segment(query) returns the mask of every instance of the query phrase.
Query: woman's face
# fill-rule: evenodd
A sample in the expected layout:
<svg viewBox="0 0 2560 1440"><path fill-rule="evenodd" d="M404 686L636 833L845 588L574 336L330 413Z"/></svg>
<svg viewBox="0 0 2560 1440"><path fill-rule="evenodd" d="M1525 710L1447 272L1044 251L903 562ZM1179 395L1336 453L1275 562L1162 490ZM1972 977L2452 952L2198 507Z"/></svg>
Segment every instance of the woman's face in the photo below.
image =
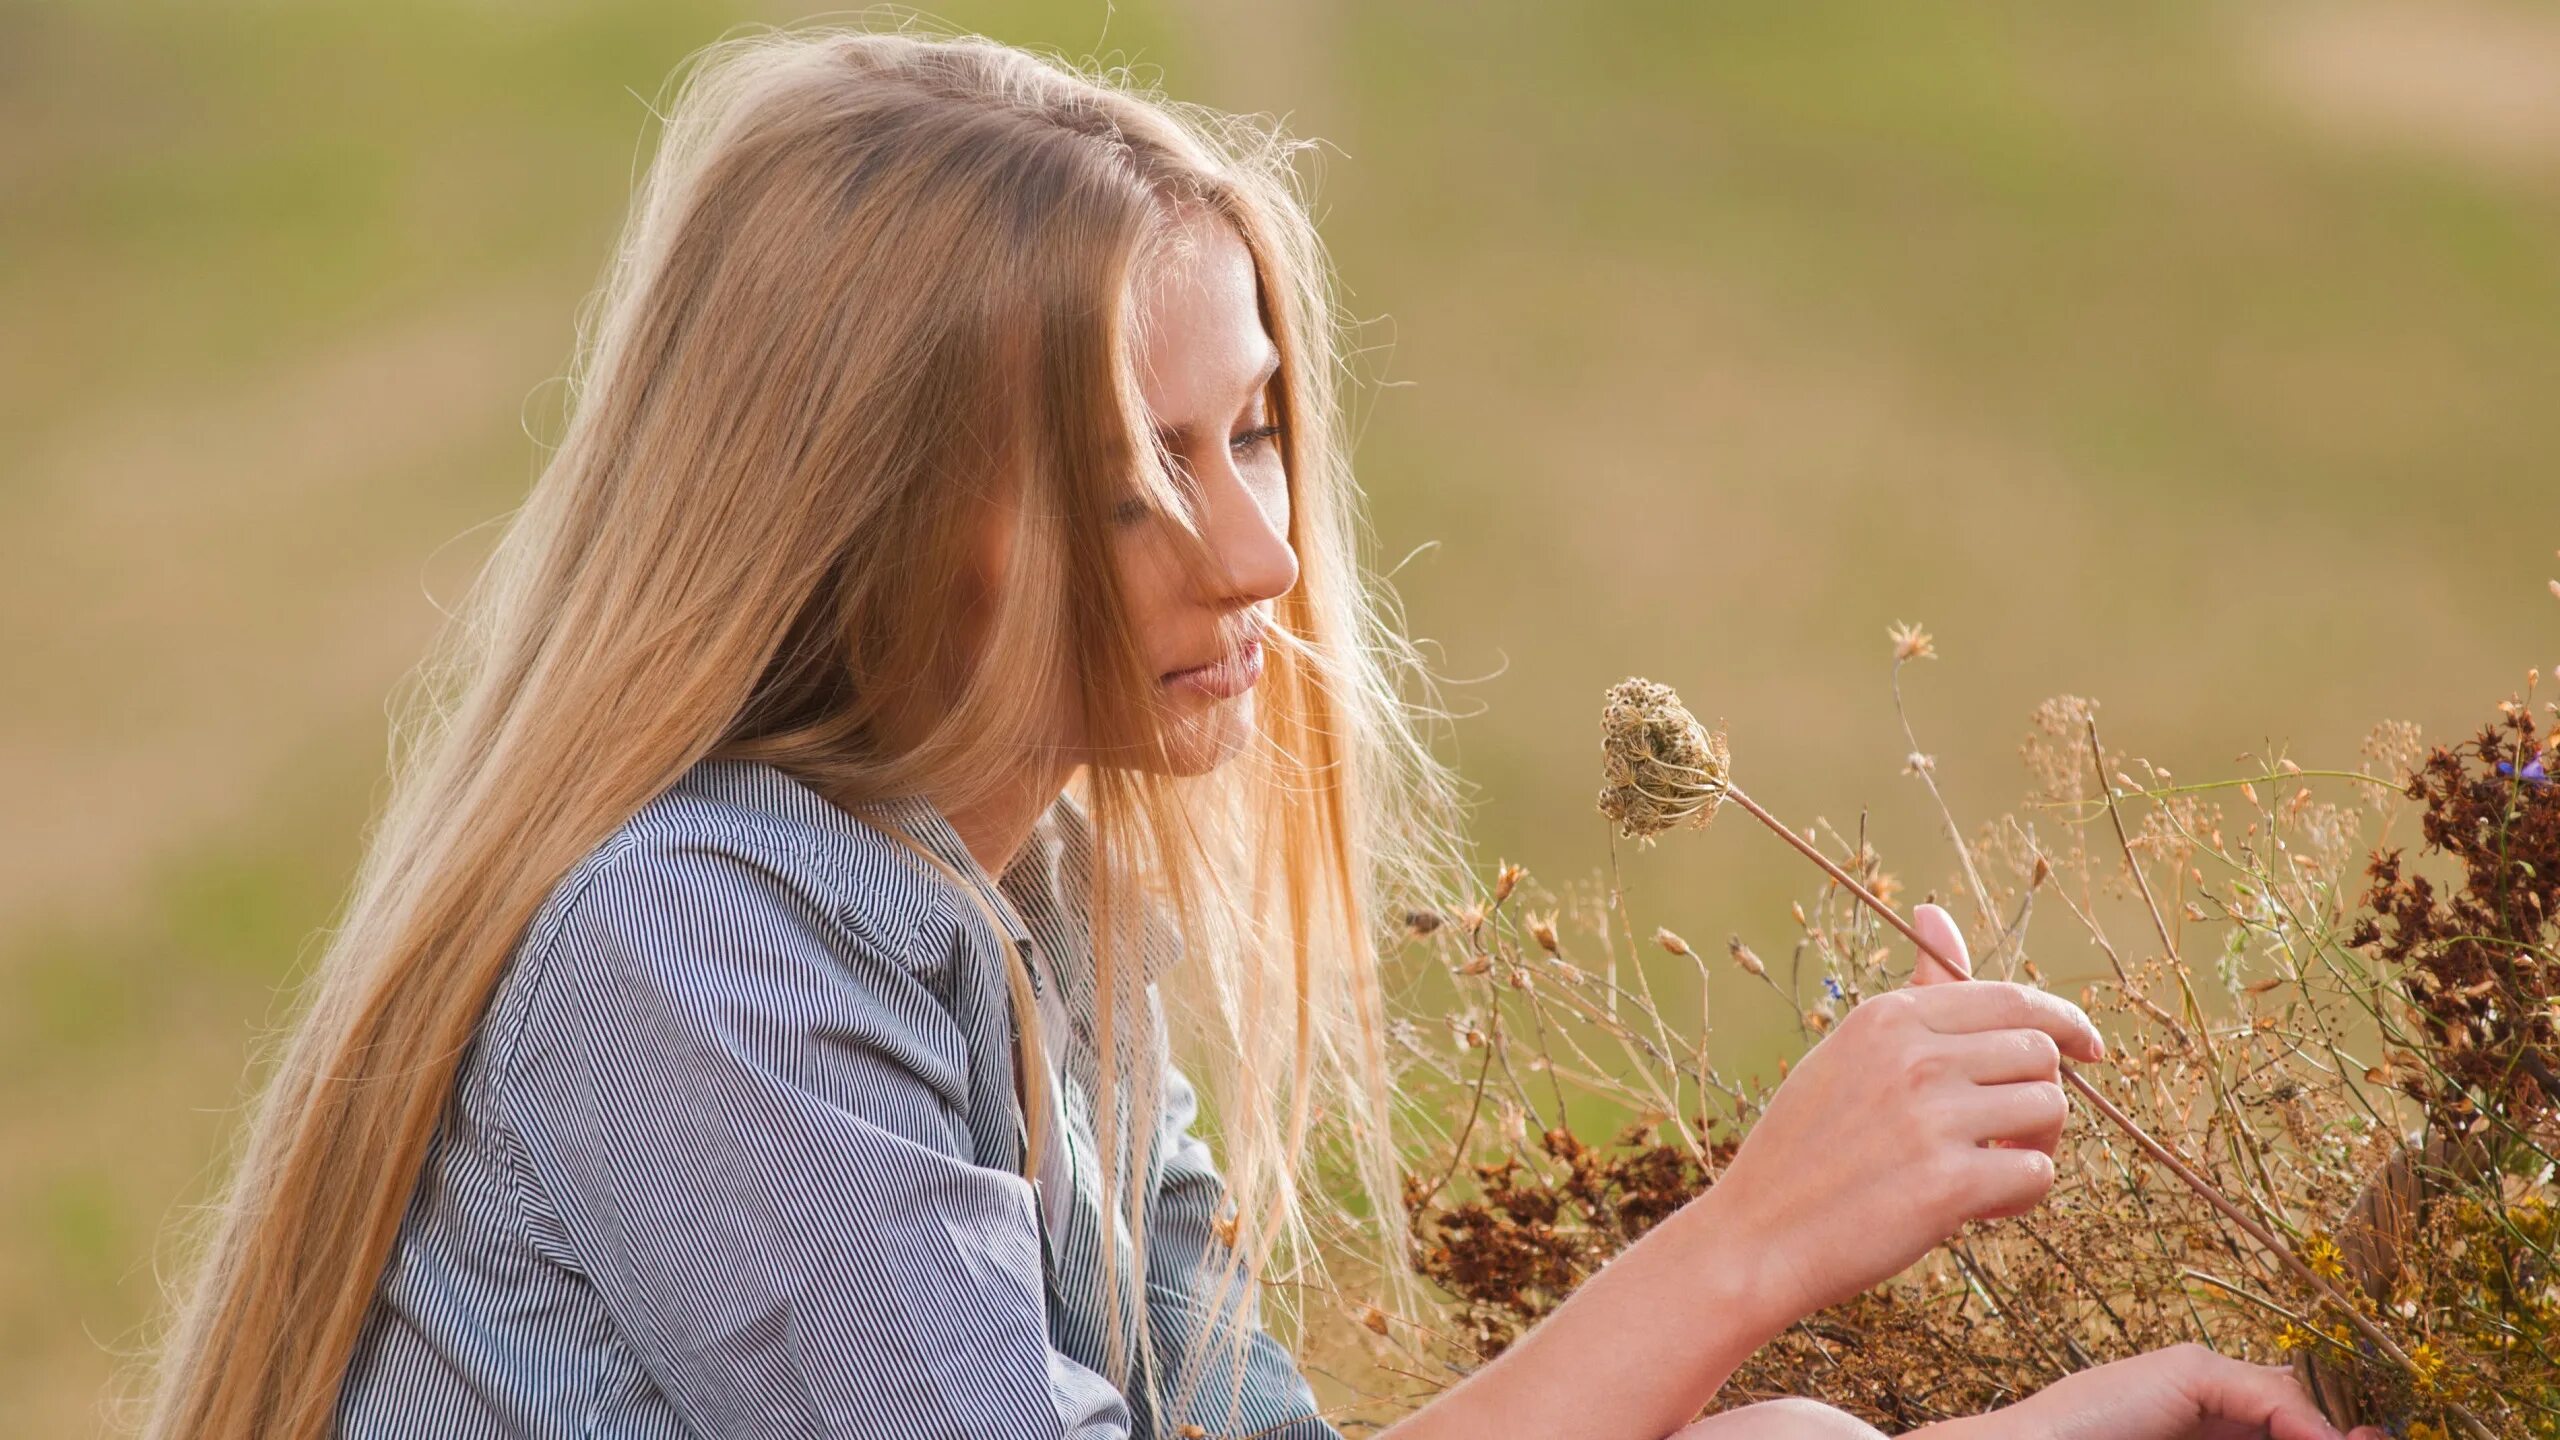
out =
<svg viewBox="0 0 2560 1440"><path fill-rule="evenodd" d="M1138 379L1151 420L1179 487L1193 497L1211 563L1208 578L1194 581L1179 562L1180 528L1135 489L1108 519L1112 556L1154 683L1156 712L1175 774L1203 774L1231 756L1251 736L1263 648L1258 640L1228 649L1219 632L1224 619L1250 633L1269 622L1272 602L1295 585L1299 567L1290 541L1290 493L1276 430L1266 402L1278 354L1259 317L1257 271L1240 237L1222 218L1194 210L1184 222L1189 243L1175 246L1152 268L1132 298L1142 317ZM1078 721L1062 720L1067 751L1083 759L1086 743ZM991 561L1005 552L1009 515L988 536Z"/></svg>
<svg viewBox="0 0 2560 1440"><path fill-rule="evenodd" d="M1212 562L1210 579L1187 582L1175 557L1176 525L1139 498L1111 517L1116 557L1135 625L1149 659L1177 773L1199 774L1225 760L1250 736L1263 653L1258 639L1229 649L1220 638L1220 620L1232 616L1250 634L1270 621L1273 601L1295 585L1299 568L1290 540L1290 495L1276 426L1266 404L1278 356L1259 316L1257 270L1241 238L1224 219L1196 210L1186 224L1188 242L1151 270L1134 297L1143 317L1139 384L1161 445L1184 489L1194 496Z"/></svg>

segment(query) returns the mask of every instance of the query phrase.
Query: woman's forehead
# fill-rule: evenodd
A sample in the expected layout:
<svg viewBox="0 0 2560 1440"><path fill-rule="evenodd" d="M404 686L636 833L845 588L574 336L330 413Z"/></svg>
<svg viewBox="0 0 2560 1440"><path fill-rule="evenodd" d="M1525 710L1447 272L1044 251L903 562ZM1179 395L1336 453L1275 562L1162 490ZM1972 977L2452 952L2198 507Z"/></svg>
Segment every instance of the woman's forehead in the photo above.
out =
<svg viewBox="0 0 2560 1440"><path fill-rule="evenodd" d="M1251 253L1230 223L1211 213L1193 211L1144 269L1134 289L1139 386L1159 429L1186 434L1196 428L1224 428L1268 372L1276 351L1260 317L1258 272Z"/></svg>

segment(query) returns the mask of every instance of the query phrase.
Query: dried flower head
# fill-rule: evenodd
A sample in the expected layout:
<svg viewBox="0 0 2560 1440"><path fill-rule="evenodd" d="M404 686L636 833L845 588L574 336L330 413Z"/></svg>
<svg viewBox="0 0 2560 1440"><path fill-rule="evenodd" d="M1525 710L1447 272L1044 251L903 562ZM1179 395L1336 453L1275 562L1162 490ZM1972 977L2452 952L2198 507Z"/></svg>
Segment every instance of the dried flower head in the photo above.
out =
<svg viewBox="0 0 2560 1440"><path fill-rule="evenodd" d="M1889 636L1894 646L1894 657L1897 662L1937 658L1932 637L1919 624L1896 622L1889 630Z"/></svg>
<svg viewBox="0 0 2560 1440"><path fill-rule="evenodd" d="M1632 676L1608 690L1602 719L1604 784L1597 798L1598 808L1627 836L1649 844L1657 834L1682 824L1704 829L1730 789L1730 755L1723 729L1711 733L1684 707L1671 687Z"/></svg>
<svg viewBox="0 0 2560 1440"><path fill-rule="evenodd" d="M1526 917L1526 926L1534 941L1550 956L1561 956L1560 941L1556 926L1557 915L1551 912L1545 915L1533 914Z"/></svg>

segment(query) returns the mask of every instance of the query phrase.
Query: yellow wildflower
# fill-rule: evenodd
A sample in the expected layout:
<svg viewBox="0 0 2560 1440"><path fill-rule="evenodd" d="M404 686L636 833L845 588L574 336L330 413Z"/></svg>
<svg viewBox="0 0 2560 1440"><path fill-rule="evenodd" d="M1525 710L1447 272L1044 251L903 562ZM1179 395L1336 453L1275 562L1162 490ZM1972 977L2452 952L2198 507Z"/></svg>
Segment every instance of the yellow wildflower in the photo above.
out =
<svg viewBox="0 0 2560 1440"><path fill-rule="evenodd" d="M2435 1393L2445 1367L2445 1361L2440 1351L2430 1342L2421 1342L2409 1348L2408 1355L2412 1377L2418 1389L2425 1393Z"/></svg>

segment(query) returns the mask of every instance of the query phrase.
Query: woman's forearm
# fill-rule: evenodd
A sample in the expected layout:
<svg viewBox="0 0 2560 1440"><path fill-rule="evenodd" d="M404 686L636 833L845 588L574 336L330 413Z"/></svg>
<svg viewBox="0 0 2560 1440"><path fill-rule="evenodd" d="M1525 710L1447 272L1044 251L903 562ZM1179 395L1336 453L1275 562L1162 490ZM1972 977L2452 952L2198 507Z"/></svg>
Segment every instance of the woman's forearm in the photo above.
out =
<svg viewBox="0 0 2560 1440"><path fill-rule="evenodd" d="M1765 1240L1726 1222L1713 1190L1673 1214L1582 1284L1564 1304L1501 1355L1385 1434L1388 1440L1531 1436L1564 1440L1659 1440L1691 1420L1741 1362L1799 1316L1777 1313L1767 1298L1776 1290L1758 1272Z"/></svg>

